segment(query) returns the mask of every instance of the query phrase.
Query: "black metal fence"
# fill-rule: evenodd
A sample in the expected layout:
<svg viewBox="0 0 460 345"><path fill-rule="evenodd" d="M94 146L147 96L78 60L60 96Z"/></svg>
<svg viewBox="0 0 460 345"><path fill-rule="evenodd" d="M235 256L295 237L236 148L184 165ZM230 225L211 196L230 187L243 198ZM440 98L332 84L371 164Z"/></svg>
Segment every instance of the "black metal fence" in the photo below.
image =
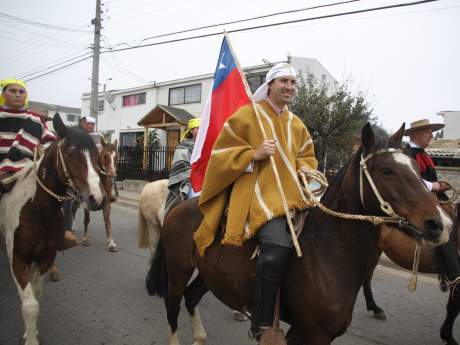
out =
<svg viewBox="0 0 460 345"><path fill-rule="evenodd" d="M143 146L138 145L136 146L129 146L119 147L118 167L117 176L117 180L132 179L153 181L165 178L168 178L170 168L173 158L175 147L161 146L149 146L144 148ZM146 160L146 165L144 168L144 156Z"/></svg>

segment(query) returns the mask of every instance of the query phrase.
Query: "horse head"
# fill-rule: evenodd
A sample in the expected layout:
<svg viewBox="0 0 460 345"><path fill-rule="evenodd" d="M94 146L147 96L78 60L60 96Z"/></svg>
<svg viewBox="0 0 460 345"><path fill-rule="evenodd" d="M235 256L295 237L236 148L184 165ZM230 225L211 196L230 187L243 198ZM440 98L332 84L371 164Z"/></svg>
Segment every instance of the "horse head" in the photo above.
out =
<svg viewBox="0 0 460 345"><path fill-rule="evenodd" d="M432 245L438 245L447 242L453 223L450 218L441 207L434 193L430 192L424 183L415 160L410 157L402 151L401 146L405 125L403 124L400 129L388 139L376 137L369 123L363 127L361 136L362 146L358 152L360 169L360 196L363 206L374 214L381 214L402 220L400 227L403 231L420 241L424 241Z"/></svg>
<svg viewBox="0 0 460 345"><path fill-rule="evenodd" d="M80 195L90 211L91 210L98 210L102 208L106 200L106 193L102 187L97 168L98 151L90 135L79 128L75 127L67 127L57 113L53 120L53 125L59 137L59 142L55 143L57 150L57 154L56 158L57 162L59 179Z"/></svg>
<svg viewBox="0 0 460 345"><path fill-rule="evenodd" d="M101 139L102 149L100 152L99 159L99 163L106 174L109 178L116 179L117 175L118 149L117 151L118 140L116 140L112 143L107 143L103 138Z"/></svg>

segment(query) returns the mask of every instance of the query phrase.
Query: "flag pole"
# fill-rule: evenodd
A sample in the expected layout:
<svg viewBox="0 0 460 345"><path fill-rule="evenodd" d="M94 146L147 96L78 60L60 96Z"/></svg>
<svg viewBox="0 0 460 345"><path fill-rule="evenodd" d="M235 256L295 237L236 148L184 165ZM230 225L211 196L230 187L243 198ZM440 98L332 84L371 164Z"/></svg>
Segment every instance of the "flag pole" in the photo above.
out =
<svg viewBox="0 0 460 345"><path fill-rule="evenodd" d="M297 256L300 257L302 256L302 252L295 231L294 226L291 219L286 197L284 193L280 177L273 157L271 154L270 159L271 165L274 172L277 186L279 191L286 217L290 232L296 252ZM252 107L256 115L257 120L263 135L264 141L267 140L267 135L265 130L258 110L252 95L251 91L244 75L238 59L234 52L228 34L224 29L224 35L227 40L228 45L230 49L235 60L236 65L240 74L247 93L251 101Z"/></svg>

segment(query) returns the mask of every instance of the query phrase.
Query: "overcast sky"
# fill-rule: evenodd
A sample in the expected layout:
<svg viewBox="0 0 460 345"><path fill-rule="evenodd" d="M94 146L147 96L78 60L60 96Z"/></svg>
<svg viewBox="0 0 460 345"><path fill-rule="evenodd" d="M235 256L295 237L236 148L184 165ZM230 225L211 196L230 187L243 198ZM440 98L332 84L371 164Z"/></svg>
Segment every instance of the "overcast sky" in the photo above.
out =
<svg viewBox="0 0 460 345"><path fill-rule="evenodd" d="M230 34L234 48L243 67L261 64L263 59L277 61L285 59L288 53L297 56L316 58L338 80L352 79L354 89L365 93L380 123L389 130L396 130L403 121L409 122L422 118L428 118L433 122L443 120L435 113L442 110L460 110L460 43L460 0L442 0L428 4L241 32ZM95 13L95 0L24 0L3 2L0 12L38 22L69 27L83 31L56 31L7 20L4 16L0 16L0 79L10 76L20 77L70 58L84 54L92 41L92 28L89 24ZM335 2L340 0L286 0L237 0L229 1L207 0L104 0L103 46L107 47L122 43L137 45L143 38L190 28ZM216 64L222 36L205 38L102 55L100 70L100 84L106 83L108 89L119 89L213 72ZM29 93L32 100L76 107L81 107L81 94L90 91L91 59L28 82ZM173 37L180 37L282 21L414 1L402 0L362 0L354 3L210 29ZM153 43L159 39L143 42Z"/></svg>

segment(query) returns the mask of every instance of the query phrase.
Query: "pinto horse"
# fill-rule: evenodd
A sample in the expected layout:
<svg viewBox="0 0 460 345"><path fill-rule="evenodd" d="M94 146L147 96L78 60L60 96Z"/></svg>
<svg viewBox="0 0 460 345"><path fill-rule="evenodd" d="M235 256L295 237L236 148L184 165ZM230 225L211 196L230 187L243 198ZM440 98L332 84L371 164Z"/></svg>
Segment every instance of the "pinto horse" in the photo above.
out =
<svg viewBox="0 0 460 345"><path fill-rule="evenodd" d="M363 284L363 292L365 297L367 310L371 312L376 319L382 320L386 320L385 312L375 302L371 288L372 274L382 251L395 263L404 268L411 270L413 266L414 253L416 244L414 239L402 233L395 231L393 227L383 226L381 230L381 237L379 243L380 250L377 255L375 264L371 270L371 273ZM460 311L460 286L457 286L453 292L451 288L446 307L447 314L440 331L440 336L443 342L448 345L458 345L452 333L454 323ZM420 255L419 272L423 273L432 274L439 273L438 265L433 248L423 247ZM452 211L452 217L456 219L454 229L457 233L457 245L460 256L460 229L459 214L460 210L457 205L457 215L455 216Z"/></svg>
<svg viewBox="0 0 460 345"><path fill-rule="evenodd" d="M3 196L0 202L0 230L4 237L11 270L22 304L22 313L25 326L25 345L38 345L37 321L39 312L39 298L43 290L44 276L54 261L58 247L64 238L62 203L70 189L82 197L88 208L95 210L102 208L106 197L96 169L97 149L90 136L78 128L67 128L56 114L52 122L60 140L53 143L45 152L42 158L32 166L24 167L20 172L14 188Z"/></svg>
<svg viewBox="0 0 460 345"><path fill-rule="evenodd" d="M281 318L291 326L287 334L288 345L327 345L344 333L351 322L353 309L359 290L367 276L378 250L379 228L368 222L356 220L347 220L330 216L315 208L308 213L303 229L298 238L303 254L300 258L293 256L281 287ZM206 250L204 257L199 257L194 246L193 234L203 220L198 208L197 199L190 199L179 204L166 215L157 251L146 280L148 292L164 297L171 334L169 340L170 345L179 345L177 321L181 299L185 296L185 305L192 319L194 344L203 345L207 337L196 306L208 289L229 307L240 311L251 310L251 295L255 272L255 261L251 257L257 245L256 241L248 240L241 247L221 246L222 232L217 233L214 243ZM321 200L326 206L339 212L368 215L382 215L382 205L377 196L390 204L399 217L410 225L404 228L410 235L434 245L439 245L447 241L452 222L442 209L434 196L429 193L422 183L414 161L402 152L400 147L405 125L389 139L377 138L368 123L362 130L362 145L338 174ZM196 264L200 274L189 284ZM373 182L374 187L369 181L369 175ZM370 174L364 176L364 169Z"/></svg>
<svg viewBox="0 0 460 345"><path fill-rule="evenodd" d="M101 138L102 149L100 151L98 161L98 166L102 167L100 171L101 179L104 189L108 197L109 201L105 203L103 210L103 214L107 240L107 247L110 252L117 252L118 250L117 246L113 238L110 216L111 206L110 198L112 194L112 187L117 175L116 167L118 159L117 140L112 143L107 143ZM88 247L90 243L88 235L88 225L90 221L90 210L86 207L84 207L84 233L81 244ZM75 210L80 206L77 203Z"/></svg>

